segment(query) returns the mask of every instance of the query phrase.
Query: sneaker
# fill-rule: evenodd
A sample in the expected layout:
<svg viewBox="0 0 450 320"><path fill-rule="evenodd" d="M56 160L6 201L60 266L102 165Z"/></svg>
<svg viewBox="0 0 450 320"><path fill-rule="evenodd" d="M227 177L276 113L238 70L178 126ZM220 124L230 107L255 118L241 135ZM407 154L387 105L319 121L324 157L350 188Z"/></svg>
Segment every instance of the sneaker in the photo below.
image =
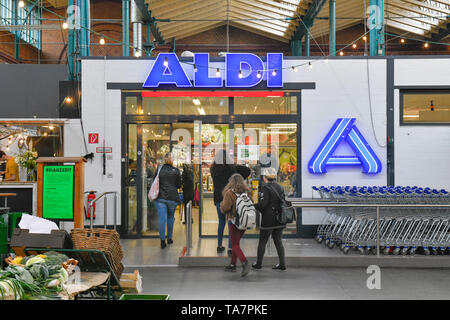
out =
<svg viewBox="0 0 450 320"><path fill-rule="evenodd" d="M225 251L225 247L221 246L222 247L217 247L217 252L220 253L224 251Z"/></svg>
<svg viewBox="0 0 450 320"><path fill-rule="evenodd" d="M225 271L232 272L236 272L236 265L231 264L225 267Z"/></svg>
<svg viewBox="0 0 450 320"><path fill-rule="evenodd" d="M262 265L258 264L255 262L252 264L252 268L255 269L259 270L262 269Z"/></svg>
<svg viewBox="0 0 450 320"><path fill-rule="evenodd" d="M250 269L251 268L248 260L247 259L245 263L243 263L243 268L241 274L242 277L244 277L249 273Z"/></svg>
<svg viewBox="0 0 450 320"><path fill-rule="evenodd" d="M232 250L230 249L228 249L227 253L230 258L232 255Z"/></svg>
<svg viewBox="0 0 450 320"><path fill-rule="evenodd" d="M167 246L165 240L161 240L161 249L163 249Z"/></svg>
<svg viewBox="0 0 450 320"><path fill-rule="evenodd" d="M173 240L171 239L167 239L167 243L169 244L173 244Z"/></svg>
<svg viewBox="0 0 450 320"><path fill-rule="evenodd" d="M278 264L276 265L271 269L276 270L284 270L282 271L286 270L286 267L282 265Z"/></svg>

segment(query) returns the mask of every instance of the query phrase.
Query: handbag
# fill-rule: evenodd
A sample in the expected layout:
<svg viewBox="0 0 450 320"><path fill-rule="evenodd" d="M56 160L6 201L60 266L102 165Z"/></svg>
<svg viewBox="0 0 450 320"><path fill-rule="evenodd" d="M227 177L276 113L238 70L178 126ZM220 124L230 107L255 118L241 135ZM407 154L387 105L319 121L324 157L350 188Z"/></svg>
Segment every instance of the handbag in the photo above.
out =
<svg viewBox="0 0 450 320"><path fill-rule="evenodd" d="M277 195L281 202L281 208L280 212L276 215L276 218L279 223L284 224L292 223L295 219L295 215L296 211L294 207L283 198L281 197L277 191L273 188L269 186L272 191Z"/></svg>
<svg viewBox="0 0 450 320"><path fill-rule="evenodd" d="M153 201L157 199L159 194L159 175L161 168L162 167L158 167L158 171L156 176L152 183L151 187L148 193L148 199L151 201Z"/></svg>

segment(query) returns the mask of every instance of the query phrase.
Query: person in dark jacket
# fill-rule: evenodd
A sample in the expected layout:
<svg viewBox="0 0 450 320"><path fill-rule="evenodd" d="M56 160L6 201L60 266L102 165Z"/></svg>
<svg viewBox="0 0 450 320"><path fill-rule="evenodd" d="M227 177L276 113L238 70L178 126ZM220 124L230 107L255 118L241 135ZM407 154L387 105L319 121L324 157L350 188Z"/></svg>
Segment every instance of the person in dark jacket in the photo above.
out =
<svg viewBox="0 0 450 320"><path fill-rule="evenodd" d="M183 198L184 216L184 220L183 224L185 224L187 220L186 219L186 207L189 202L189 201L193 201L194 197L194 179L192 166L185 163L184 165L183 163L182 182ZM193 223L193 218L192 221Z"/></svg>
<svg viewBox="0 0 450 320"><path fill-rule="evenodd" d="M223 190L228 183L230 178L233 174L238 173L245 179L250 175L251 171L248 167L239 165L233 165L234 161L228 156L226 150L222 150L217 152L213 163L210 170L213 181L214 195L214 204L215 204L218 216L218 241L217 252L222 252L226 249L222 246L224 229L226 224L226 215L221 212L220 205L223 199ZM228 240L228 255L230 256L232 252L231 247L231 242ZM229 223L227 227L230 227Z"/></svg>
<svg viewBox="0 0 450 320"><path fill-rule="evenodd" d="M181 176L178 168L173 166L172 154L169 151L164 158L164 165L159 170L159 192L158 197L155 202L158 213L158 220L161 243L161 247L162 249L166 247L166 237L165 233L167 224L167 244L173 244L172 234L173 236L174 217L175 211L180 201L177 189L181 188ZM158 173L157 169L154 179Z"/></svg>
<svg viewBox="0 0 450 320"><path fill-rule="evenodd" d="M263 178L265 183L261 188L258 198L258 203L254 206L262 215L257 255L257 261L251 266L255 269L261 269L266 245L271 235L275 245L279 259L279 264L275 265L272 269L282 270L286 270L285 252L282 240L283 229L287 226L285 224L281 224L277 219L277 215L281 209L281 198L285 197L283 188L278 184L276 183L277 173L275 169L271 168L268 168L263 171Z"/></svg>

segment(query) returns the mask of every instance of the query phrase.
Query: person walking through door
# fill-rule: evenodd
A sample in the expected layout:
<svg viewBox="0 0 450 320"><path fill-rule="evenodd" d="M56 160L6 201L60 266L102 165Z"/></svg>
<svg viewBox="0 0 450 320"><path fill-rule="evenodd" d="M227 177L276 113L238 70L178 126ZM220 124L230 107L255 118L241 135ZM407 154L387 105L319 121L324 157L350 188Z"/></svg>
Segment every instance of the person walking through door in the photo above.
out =
<svg viewBox="0 0 450 320"><path fill-rule="evenodd" d="M184 216L184 220L183 224L187 223L186 216L186 208L189 201L193 201L194 197L194 181L193 170L191 165L185 163L184 165L183 163L182 181L183 199ZM193 218L191 221L192 221L193 224Z"/></svg>
<svg viewBox="0 0 450 320"><path fill-rule="evenodd" d="M277 175L277 171L273 168L267 168L262 171L264 183L258 196L258 203L254 206L262 215L257 253L257 261L251 265L255 269L261 269L266 245L271 235L275 245L279 259L279 264L275 265L272 269L279 270L286 270L285 252L282 241L283 229L287 226L277 221L277 216L281 209L281 201L280 197L284 197L284 190L280 185L276 183Z"/></svg>
<svg viewBox="0 0 450 320"><path fill-rule="evenodd" d="M214 202L218 216L218 241L217 252L219 253L224 251L225 247L222 246L223 240L223 236L226 223L226 218L220 208L220 204L223 199L223 191L230 178L233 174L238 173L245 179L250 175L251 171L248 167L240 165L234 165L234 161L227 154L226 150L220 150L215 153L214 161L210 169L210 172L213 180L214 198ZM228 254L230 257L232 252L230 238L228 244ZM228 223L228 228L230 232L230 223Z"/></svg>
<svg viewBox="0 0 450 320"><path fill-rule="evenodd" d="M161 247L163 250L166 246L166 224L167 226L167 244L173 244L172 234L173 236L174 217L175 211L180 201L177 189L181 188L181 176L178 168L173 166L173 162L172 153L169 152L165 154L164 163L159 170L159 192L158 197L155 202L158 214L159 234L160 232ZM155 179L158 172L156 169Z"/></svg>
<svg viewBox="0 0 450 320"><path fill-rule="evenodd" d="M246 230L241 230L236 227L234 223L237 214L236 211L236 204L237 196L245 192L251 199L251 190L244 181L242 175L235 173L230 178L228 183L223 190L223 200L220 204L220 209L225 215L227 220L231 222L229 225L230 235L230 240L232 248L231 263L224 268L227 271L235 272L238 257L242 264L242 269L241 276L245 276L249 273L250 265L241 248L240 247L240 241Z"/></svg>

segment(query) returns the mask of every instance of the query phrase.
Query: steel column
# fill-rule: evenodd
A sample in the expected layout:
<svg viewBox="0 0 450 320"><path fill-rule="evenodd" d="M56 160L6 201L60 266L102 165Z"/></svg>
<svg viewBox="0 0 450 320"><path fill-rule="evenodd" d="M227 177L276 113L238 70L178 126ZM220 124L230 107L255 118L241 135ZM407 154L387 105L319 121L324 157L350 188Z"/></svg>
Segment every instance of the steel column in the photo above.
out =
<svg viewBox="0 0 450 320"><path fill-rule="evenodd" d="M378 19L377 40L377 52L379 56L384 56L385 54L384 32L384 0L377 0L378 4L379 12L377 15Z"/></svg>
<svg viewBox="0 0 450 320"><path fill-rule="evenodd" d="M329 0L329 55L331 56L335 56L336 54L336 4L336 0Z"/></svg>
<svg viewBox="0 0 450 320"><path fill-rule="evenodd" d="M370 51L370 56L377 56L378 54L377 32L378 16L378 0L370 0L369 15L369 23L370 29L369 33L370 43L369 47Z"/></svg>
<svg viewBox="0 0 450 320"><path fill-rule="evenodd" d="M310 56L310 37L309 26L308 29L306 33L305 34L305 56Z"/></svg>
<svg viewBox="0 0 450 320"><path fill-rule="evenodd" d="M302 54L302 43L300 39L295 39L291 40L291 48L292 56L301 56Z"/></svg>
<svg viewBox="0 0 450 320"><path fill-rule="evenodd" d="M68 14L67 22L69 27L68 28L68 46L67 53L68 65L69 73L68 80L74 80L75 78L75 74L74 76L75 70L74 62L75 44L75 0L69 0L68 2L68 6L69 10L71 10Z"/></svg>
<svg viewBox="0 0 450 320"><path fill-rule="evenodd" d="M125 56L129 56L129 51L130 44L129 31L130 15L129 11L130 7L130 0L122 0L122 48L123 52L122 55Z"/></svg>

